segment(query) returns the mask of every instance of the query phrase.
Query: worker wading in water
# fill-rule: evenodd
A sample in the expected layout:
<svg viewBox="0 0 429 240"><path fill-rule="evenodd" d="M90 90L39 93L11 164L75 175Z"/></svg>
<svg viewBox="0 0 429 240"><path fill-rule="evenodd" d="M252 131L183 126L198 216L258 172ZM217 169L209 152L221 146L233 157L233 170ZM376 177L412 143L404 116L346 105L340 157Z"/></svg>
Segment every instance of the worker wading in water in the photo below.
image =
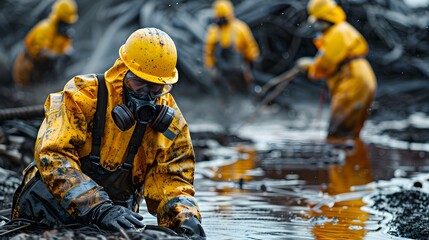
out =
<svg viewBox="0 0 429 240"><path fill-rule="evenodd" d="M39 130L35 146L35 161L24 170L24 181L16 192L14 197L12 218L25 218L54 226L73 223L94 224L103 229L110 230L131 229L143 227L142 216L138 214L140 204L144 196L149 213L156 214L160 226L168 227L179 233L196 238L204 238L205 234L200 224L201 218L193 187L195 163L195 156L187 123L169 91L178 80L178 73L176 68L177 52L173 40L163 31L153 28L144 28L133 32L119 50L119 57L111 68L103 74L92 74L75 76L65 86L63 91L50 94L45 104L45 118Z"/></svg>
<svg viewBox="0 0 429 240"><path fill-rule="evenodd" d="M250 29L247 24L240 20L235 18L234 13L234 5L228 0L218 0L213 3L214 15L213 23L209 26L206 35L204 54L204 65L212 79L217 89L219 97L228 97L227 95L233 93L250 94L253 78L251 72L252 63L259 57L259 49Z"/></svg>
<svg viewBox="0 0 429 240"><path fill-rule="evenodd" d="M327 79L327 86L329 90L331 98L329 127L328 132L328 139L343 138L358 138L367 116L376 91L377 84L375 75L369 63L365 58L368 52L368 46L366 41L362 35L352 26L346 22L346 16L343 10L332 0L310 0L307 7L309 15L308 21L320 32L320 36L314 39L314 43L318 51L317 55L313 58L304 57L297 61L298 67L304 72L306 72L308 77L313 80Z"/></svg>
<svg viewBox="0 0 429 240"><path fill-rule="evenodd" d="M26 35L24 42L24 47L18 55L15 60L13 68L13 78L15 85L22 87L43 83L48 81L57 80L61 66L64 62L73 52L72 44L72 40L74 33L72 26L78 20L77 5L73 0L57 0L54 4L51 12L48 18L41 21Z"/></svg>

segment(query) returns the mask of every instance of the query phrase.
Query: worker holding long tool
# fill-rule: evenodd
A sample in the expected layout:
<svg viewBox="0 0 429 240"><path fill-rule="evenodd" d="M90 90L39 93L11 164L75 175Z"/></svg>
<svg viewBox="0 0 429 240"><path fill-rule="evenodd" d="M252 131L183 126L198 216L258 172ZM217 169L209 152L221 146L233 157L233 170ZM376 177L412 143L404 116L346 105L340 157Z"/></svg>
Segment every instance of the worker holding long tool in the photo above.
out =
<svg viewBox="0 0 429 240"><path fill-rule="evenodd" d="M298 60L297 65L301 71L305 72L310 79L315 80L327 79L327 86L331 95L330 117L328 133L328 138L355 138L359 137L360 132L368 115L369 110L375 94L377 85L374 73L369 63L365 58L368 53L368 46L366 41L362 35L352 26L346 22L346 15L341 7L336 4L334 0L310 0L308 4L307 9L309 16L308 20L317 31L320 32L320 36L315 39L314 43L318 50L318 52L314 58L305 57Z"/></svg>
<svg viewBox="0 0 429 240"><path fill-rule="evenodd" d="M58 0L52 5L52 10L48 18L41 21L26 35L24 42L24 47L15 60L13 68L13 77L15 85L22 87L43 83L56 78L59 72L59 67L65 60L69 56L73 53L72 41L74 33L72 26L78 21L77 5L74 0Z"/></svg>
<svg viewBox="0 0 429 240"><path fill-rule="evenodd" d="M213 82L219 87L218 90L225 96L225 89L232 93L239 93L248 94L251 89L253 78L251 72L252 65L259 56L259 48L248 25L234 16L234 5L228 0L216 0L213 5L214 15L214 23L210 25L207 31L206 36L204 52L204 65L210 74Z"/></svg>
<svg viewBox="0 0 429 240"><path fill-rule="evenodd" d="M12 219L24 218L54 226L81 223L85 225L95 225L102 229L116 231L123 229L143 228L142 217L138 212L143 196L149 212L157 216L158 225L170 228L181 234L194 238L206 238L201 223L201 217L193 186L195 165L195 156L187 123L169 91L178 80L177 61L177 52L173 40L164 32L155 28L144 28L133 32L119 50L119 57L110 69L103 74L92 74L76 76L69 81L61 92L50 94L45 104L45 119L40 127L35 146L35 160L25 169L23 182L14 195Z"/></svg>

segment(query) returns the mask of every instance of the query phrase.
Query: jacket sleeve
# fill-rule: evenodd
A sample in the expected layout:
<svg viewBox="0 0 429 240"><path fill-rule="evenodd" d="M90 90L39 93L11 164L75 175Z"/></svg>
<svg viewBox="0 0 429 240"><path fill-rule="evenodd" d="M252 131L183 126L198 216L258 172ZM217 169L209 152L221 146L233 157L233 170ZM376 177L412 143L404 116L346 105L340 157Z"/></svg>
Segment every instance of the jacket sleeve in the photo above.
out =
<svg viewBox="0 0 429 240"><path fill-rule="evenodd" d="M205 43L203 55L204 64L205 68L209 69L213 68L215 64L214 53L215 47L217 43L218 39L217 32L217 27L210 25L207 31L205 39Z"/></svg>
<svg viewBox="0 0 429 240"><path fill-rule="evenodd" d="M259 47L248 25L241 21L239 25L238 23L239 31L242 36L241 35L242 40L238 42L239 46L237 46L241 51L243 54L245 60L249 62L253 62L258 58L260 54Z"/></svg>
<svg viewBox="0 0 429 240"><path fill-rule="evenodd" d="M150 213L157 215L159 225L174 228L178 227L183 221L194 216L201 220L199 209L196 201L194 198L195 191L193 186L195 165L195 156L187 124L179 112L179 117L176 117L173 123L175 129L174 132L178 133L170 147L158 150L157 154L154 161L148 168L145 179L144 192L145 199Z"/></svg>
<svg viewBox="0 0 429 240"><path fill-rule="evenodd" d="M38 137L36 141L35 152L35 158L38 169L45 184L55 198L71 215L76 217L84 215L88 212L90 208L104 201L109 201L107 194L90 178L80 171L80 166L78 148L82 146L87 139L88 124L92 121L92 117L95 111L96 101L96 84L94 80L92 86L86 86L82 78L76 77L68 82L62 92L50 94L45 104L45 119L39 131Z"/></svg>
<svg viewBox="0 0 429 240"><path fill-rule="evenodd" d="M46 21L42 21L42 22L35 26L29 33L24 40L27 52L29 53L29 55L36 59L42 58L44 57L42 51L46 49L52 39L52 34L53 36L52 30L48 23Z"/></svg>
<svg viewBox="0 0 429 240"><path fill-rule="evenodd" d="M315 58L314 64L309 66L308 76L309 78L318 80L332 76L337 70L341 63L346 59L349 49L349 44L345 35L343 31L334 29L336 30L323 38L323 46L319 50Z"/></svg>

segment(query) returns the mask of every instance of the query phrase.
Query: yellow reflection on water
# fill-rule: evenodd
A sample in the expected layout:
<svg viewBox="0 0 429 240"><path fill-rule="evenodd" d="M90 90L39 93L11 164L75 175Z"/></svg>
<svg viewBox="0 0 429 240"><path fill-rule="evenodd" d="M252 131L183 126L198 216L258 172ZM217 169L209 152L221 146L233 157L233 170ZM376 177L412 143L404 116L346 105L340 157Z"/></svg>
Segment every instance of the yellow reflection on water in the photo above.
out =
<svg viewBox="0 0 429 240"><path fill-rule="evenodd" d="M316 217L324 216L330 219L336 218L337 221L320 224L315 224L312 230L313 235L318 239L362 239L366 236L365 223L368 218L368 213L359 209L366 204L360 199L337 202L333 207L323 206L320 213L311 212L311 216ZM326 191L330 196L350 192L350 186L363 185L373 181L371 164L365 144L358 138L355 142L355 147L351 150L347 150L345 162L343 165L333 165L329 167L328 172L329 181Z"/></svg>
<svg viewBox="0 0 429 240"><path fill-rule="evenodd" d="M244 157L230 164L225 165L213 170L215 171L214 177L211 179L217 181L222 181L233 182L237 183L237 187L225 187L216 190L219 192L235 192L244 191L240 187L240 183L248 182L253 180L253 177L248 174L248 170L254 169L255 165L255 160L256 152L255 148L249 145L237 145L235 149L239 153Z"/></svg>

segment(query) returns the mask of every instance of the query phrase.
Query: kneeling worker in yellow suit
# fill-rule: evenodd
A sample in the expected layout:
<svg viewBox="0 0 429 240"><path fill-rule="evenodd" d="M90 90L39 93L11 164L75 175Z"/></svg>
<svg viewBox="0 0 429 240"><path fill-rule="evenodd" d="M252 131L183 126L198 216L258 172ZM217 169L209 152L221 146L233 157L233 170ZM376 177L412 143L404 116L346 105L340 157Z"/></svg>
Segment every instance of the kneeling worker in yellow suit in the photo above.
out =
<svg viewBox="0 0 429 240"><path fill-rule="evenodd" d="M193 186L195 165L195 156L187 123L169 91L178 80L176 47L172 39L164 32L155 28L144 28L133 32L119 50L119 57L110 69L103 74L92 74L75 76L65 86L63 91L50 94L45 103L45 119L40 127L35 146L35 161L24 170L24 179L22 184L17 190L14 197L12 218L24 218L54 226L79 223L86 225L94 225L107 230L134 229L143 227L142 216L138 214L139 207L144 196L149 213L156 215L160 226L168 227L181 234L195 238L205 238L205 234L200 222L201 217Z"/></svg>

